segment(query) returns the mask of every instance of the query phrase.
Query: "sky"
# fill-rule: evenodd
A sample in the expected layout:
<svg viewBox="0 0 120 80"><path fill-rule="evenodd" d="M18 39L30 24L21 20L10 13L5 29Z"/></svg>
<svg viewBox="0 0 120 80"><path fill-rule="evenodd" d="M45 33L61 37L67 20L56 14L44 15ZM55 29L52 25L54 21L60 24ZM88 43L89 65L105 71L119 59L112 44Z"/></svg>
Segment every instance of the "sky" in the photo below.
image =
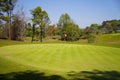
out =
<svg viewBox="0 0 120 80"><path fill-rule="evenodd" d="M19 9L20 7L24 7L23 8L25 12L26 17L30 19L32 16L30 10L31 10L37 7L38 6L42 7L43 10L47 11L48 14L50 18L51 24L56 24L58 21L61 15L65 13L68 13L73 21L77 24L78 24L80 28L86 28L84 27L89 26L94 23L101 24L102 24L103 21L117 19L117 20L120 19L120 0L18 0L18 2L17 2L15 10Z"/></svg>

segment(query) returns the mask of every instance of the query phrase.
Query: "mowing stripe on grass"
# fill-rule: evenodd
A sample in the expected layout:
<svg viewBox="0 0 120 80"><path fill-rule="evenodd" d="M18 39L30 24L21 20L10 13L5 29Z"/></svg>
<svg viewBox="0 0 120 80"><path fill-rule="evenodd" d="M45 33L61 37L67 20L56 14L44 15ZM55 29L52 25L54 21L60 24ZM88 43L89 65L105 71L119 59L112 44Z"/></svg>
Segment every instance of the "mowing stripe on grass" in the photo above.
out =
<svg viewBox="0 0 120 80"><path fill-rule="evenodd" d="M120 53L120 49L118 48L106 47L100 46L86 45L68 44L29 44L25 45L16 45L12 46L0 47L0 56L5 59L6 59L9 57L11 61L17 63L21 63L25 66L31 66L39 70L40 70L44 69L49 70L54 72L55 71L65 72L74 71L93 70L95 69L100 70L120 70L120 57L119 59Z"/></svg>

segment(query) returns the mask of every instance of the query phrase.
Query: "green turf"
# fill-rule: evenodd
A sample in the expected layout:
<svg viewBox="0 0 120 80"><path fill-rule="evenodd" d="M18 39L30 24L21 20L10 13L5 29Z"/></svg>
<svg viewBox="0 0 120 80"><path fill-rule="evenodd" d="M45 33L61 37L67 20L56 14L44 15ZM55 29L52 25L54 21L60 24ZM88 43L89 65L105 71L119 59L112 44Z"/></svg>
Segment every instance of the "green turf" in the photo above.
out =
<svg viewBox="0 0 120 80"><path fill-rule="evenodd" d="M119 59L120 53L120 34L106 34L104 35L97 36L96 41L95 43L87 43L87 40L83 40L72 42L61 41L47 42L39 43L41 42L34 42L32 43L28 41L23 42L21 41L1 40L0 41L0 80L13 80L11 79L5 79L5 76L9 78L9 76L8 74L13 72L17 72L12 75L13 76L16 74L20 74L18 73L20 71L24 71L22 72L23 74L25 73L22 77L23 79L14 79L16 80L27 80L25 79L25 75L26 75L28 77L26 74L31 73L30 71L25 71L27 70L31 70L35 76L34 71L35 70L36 70L40 72L44 72L51 75L54 74L62 75L62 76L66 77L65 75L69 72L71 73L72 71L72 76L73 80L79 80L76 78L79 78L85 80L120 80L119 73L117 72L120 72L120 57ZM91 79L86 79L82 77L87 77L85 78L91 77ZM73 75L74 73L75 70L75 75ZM33 79L31 80L35 80L37 79ZM58 80L58 78L55 79ZM4 77L3 79L1 78ZM80 70L80 74L79 72ZM2 77L1 75L2 73Z"/></svg>
<svg viewBox="0 0 120 80"><path fill-rule="evenodd" d="M96 41L99 42L107 42L116 43L120 43L120 33L115 33L117 34L106 34L97 36Z"/></svg>
<svg viewBox="0 0 120 80"><path fill-rule="evenodd" d="M15 45L0 47L0 67L1 73L7 72L19 70L20 68L20 70L28 68L29 69L33 68L37 70L46 70L50 72L60 72L64 73L72 71L80 71L97 70L102 70L104 71L109 70L113 70L120 71L120 52L120 48L108 47L98 46L90 45L86 45L68 44L26 44L22 45Z"/></svg>

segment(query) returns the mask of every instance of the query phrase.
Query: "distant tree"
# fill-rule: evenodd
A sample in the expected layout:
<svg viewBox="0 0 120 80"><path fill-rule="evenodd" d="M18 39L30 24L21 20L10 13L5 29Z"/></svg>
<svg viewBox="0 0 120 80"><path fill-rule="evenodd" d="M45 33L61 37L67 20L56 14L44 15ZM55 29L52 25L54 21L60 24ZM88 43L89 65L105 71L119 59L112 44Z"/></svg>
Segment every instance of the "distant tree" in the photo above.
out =
<svg viewBox="0 0 120 80"><path fill-rule="evenodd" d="M79 39L81 34L81 29L79 29L79 26L73 23L71 23L67 25L66 26L63 30L62 33L63 31L62 36L62 38L68 41L74 41Z"/></svg>
<svg viewBox="0 0 120 80"><path fill-rule="evenodd" d="M61 35L61 29L57 27L56 27L54 31L54 35Z"/></svg>
<svg viewBox="0 0 120 80"><path fill-rule="evenodd" d="M112 33L113 30L111 24L108 22L103 22L102 25L103 29L104 27L106 31L104 32L107 33Z"/></svg>
<svg viewBox="0 0 120 80"><path fill-rule="evenodd" d="M2 19L3 15L2 9L4 5L3 6L4 0L0 0L0 25L2 23Z"/></svg>
<svg viewBox="0 0 120 80"><path fill-rule="evenodd" d="M88 34L93 32L92 31L90 27L86 27L83 31L84 34Z"/></svg>
<svg viewBox="0 0 120 80"><path fill-rule="evenodd" d="M11 23L12 15L16 2L18 1L16 0L0 0L0 14L3 16L0 16L2 20L6 21L8 25L8 36L10 40L11 38L11 27L12 21Z"/></svg>
<svg viewBox="0 0 120 80"><path fill-rule="evenodd" d="M86 35L88 36L87 37L88 43L94 43L95 42L95 38L96 38L95 34L90 33Z"/></svg>
<svg viewBox="0 0 120 80"><path fill-rule="evenodd" d="M81 30L80 30L78 25L75 24L67 13L63 14L62 14L58 22L58 26L57 24L58 28L57 26L59 32L60 29L60 31L61 39L64 40L69 41L73 41L79 39L79 38L81 34Z"/></svg>
<svg viewBox="0 0 120 80"><path fill-rule="evenodd" d="M27 26L25 17L23 9L19 9L21 10L18 10L16 14L13 15L13 20L11 28L11 39L14 40L21 40L19 41L23 40L24 36L25 36L25 32L26 26Z"/></svg>
<svg viewBox="0 0 120 80"><path fill-rule="evenodd" d="M55 25L51 25L47 27L46 30L46 34L47 36L51 36L54 35L54 32L56 28L55 29Z"/></svg>
<svg viewBox="0 0 120 80"><path fill-rule="evenodd" d="M35 24L33 24L32 31L32 41L34 41L35 33Z"/></svg>
<svg viewBox="0 0 120 80"><path fill-rule="evenodd" d="M49 23L49 17L46 11L42 10L41 7L37 6L39 7L37 7L31 11L31 12L33 16L32 21L35 27L36 26L38 25L40 28L40 40L42 43L42 39L45 35L45 28ZM34 28L33 27L33 29L34 29Z"/></svg>
<svg viewBox="0 0 120 80"><path fill-rule="evenodd" d="M0 0L0 19L4 18L3 17L3 13L5 6L6 0Z"/></svg>
<svg viewBox="0 0 120 80"><path fill-rule="evenodd" d="M8 37L8 28L6 22L5 24L1 24L0 27L0 39L7 39Z"/></svg>
<svg viewBox="0 0 120 80"><path fill-rule="evenodd" d="M112 20L108 22L112 23L111 24L112 28L114 32L117 32L117 30L120 30L120 20Z"/></svg>
<svg viewBox="0 0 120 80"><path fill-rule="evenodd" d="M26 29L26 36L28 37L32 37L32 27L31 23L28 23Z"/></svg>
<svg viewBox="0 0 120 80"><path fill-rule="evenodd" d="M58 25L58 28L62 28L69 24L73 22L69 15L66 13L61 15L57 25Z"/></svg>
<svg viewBox="0 0 120 80"><path fill-rule="evenodd" d="M99 25L97 24L91 24L90 29L91 29L91 33L96 34L98 34Z"/></svg>
<svg viewBox="0 0 120 80"><path fill-rule="evenodd" d="M117 30L120 30L120 20L111 20L107 21L103 21L101 28L102 29L104 33L110 33L117 32Z"/></svg>

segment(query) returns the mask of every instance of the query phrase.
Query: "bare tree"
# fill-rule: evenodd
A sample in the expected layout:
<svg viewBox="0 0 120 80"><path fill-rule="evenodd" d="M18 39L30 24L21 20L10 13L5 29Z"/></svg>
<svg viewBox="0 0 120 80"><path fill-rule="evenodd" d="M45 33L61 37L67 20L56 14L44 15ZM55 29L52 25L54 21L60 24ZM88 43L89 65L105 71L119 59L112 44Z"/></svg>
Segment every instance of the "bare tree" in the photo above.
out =
<svg viewBox="0 0 120 80"><path fill-rule="evenodd" d="M12 32L11 30L12 39L15 40L23 40L24 34L25 34L26 20L25 15L22 7L20 10L19 9L15 15L14 13L13 19L13 23L11 28Z"/></svg>

